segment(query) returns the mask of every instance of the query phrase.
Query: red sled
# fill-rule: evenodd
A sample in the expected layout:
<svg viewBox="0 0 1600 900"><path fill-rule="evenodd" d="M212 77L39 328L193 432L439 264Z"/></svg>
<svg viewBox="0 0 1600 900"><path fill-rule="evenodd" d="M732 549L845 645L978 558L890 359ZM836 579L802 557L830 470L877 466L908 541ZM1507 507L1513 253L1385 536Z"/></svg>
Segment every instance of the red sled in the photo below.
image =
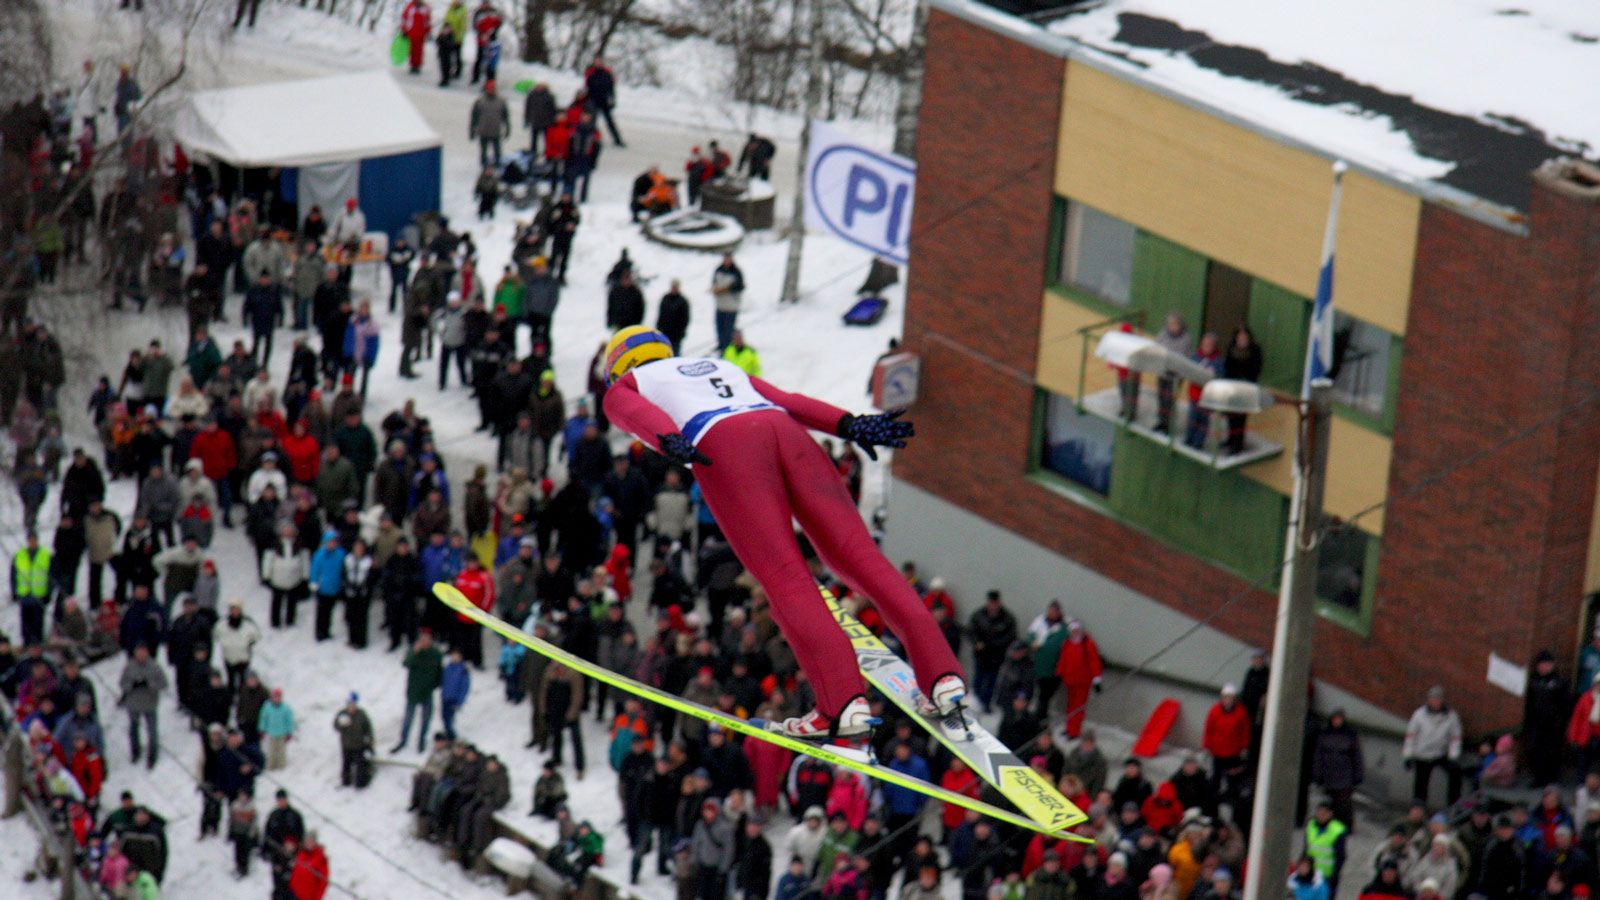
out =
<svg viewBox="0 0 1600 900"><path fill-rule="evenodd" d="M1146 722L1131 750L1133 756L1144 758L1155 756L1176 722L1181 709L1180 702L1173 698L1166 698L1157 705Z"/></svg>

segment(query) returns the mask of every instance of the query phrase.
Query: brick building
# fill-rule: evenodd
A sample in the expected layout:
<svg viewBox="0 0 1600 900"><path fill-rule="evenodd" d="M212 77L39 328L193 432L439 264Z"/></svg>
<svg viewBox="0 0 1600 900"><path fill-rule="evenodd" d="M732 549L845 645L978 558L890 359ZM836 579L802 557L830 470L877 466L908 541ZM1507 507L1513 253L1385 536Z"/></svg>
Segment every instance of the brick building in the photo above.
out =
<svg viewBox="0 0 1600 900"><path fill-rule="evenodd" d="M1115 373L1091 354L1098 336L1126 321L1148 332L1178 311L1193 335L1250 327L1263 351L1262 383L1297 391L1334 158L1350 160L1338 233L1335 416L1325 512L1347 521L1323 545L1315 672L1319 706L1345 705L1365 725L1393 733L1432 683L1444 685L1474 734L1517 722L1521 699L1486 680L1491 654L1519 666L1550 647L1570 672L1593 619L1588 600L1600 586L1600 516L1596 515L1600 424L1600 171L1558 162L1563 142L1536 130L1493 128L1313 66L1287 64L1172 21L1104 9L1042 23L969 0L934 0L930 17L904 344L923 361L915 442L894 458L889 551L951 579L970 608L985 587L1001 587L1024 623L1053 596L1086 621L1111 659L1128 667L1162 651L1150 670L1157 682L1091 714L1139 722L1155 695L1238 680L1249 646L1270 642L1291 480L1292 411L1284 406L1252 419L1243 453L1185 446L1182 391L1171 438L1154 430L1155 385L1146 377L1134 422L1120 421ZM1355 109L1382 115L1413 138L1414 159L1364 159L1361 138L1320 124ZM1148 62L1159 57L1260 90L1207 91ZM1322 95L1305 116L1288 114L1296 77ZM1189 703L1179 735L1197 733L1203 709Z"/></svg>

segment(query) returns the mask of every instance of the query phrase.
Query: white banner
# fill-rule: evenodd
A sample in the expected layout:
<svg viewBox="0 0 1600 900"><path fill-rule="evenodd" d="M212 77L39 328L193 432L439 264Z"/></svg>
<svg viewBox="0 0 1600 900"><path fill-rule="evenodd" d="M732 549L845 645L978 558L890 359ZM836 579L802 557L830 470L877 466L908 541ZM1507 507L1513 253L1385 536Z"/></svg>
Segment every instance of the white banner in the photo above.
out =
<svg viewBox="0 0 1600 900"><path fill-rule="evenodd" d="M914 192L915 166L912 160L867 148L853 138L821 121L812 121L806 176L805 216L808 229L827 232L886 259L902 264L907 264Z"/></svg>

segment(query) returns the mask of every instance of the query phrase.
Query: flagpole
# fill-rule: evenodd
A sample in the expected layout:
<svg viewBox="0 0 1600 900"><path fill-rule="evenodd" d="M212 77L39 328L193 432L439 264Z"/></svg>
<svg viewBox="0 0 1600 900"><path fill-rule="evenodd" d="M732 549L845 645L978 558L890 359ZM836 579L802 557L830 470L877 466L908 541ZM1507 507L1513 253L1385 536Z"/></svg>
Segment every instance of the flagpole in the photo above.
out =
<svg viewBox="0 0 1600 900"><path fill-rule="evenodd" d="M1295 816L1302 763L1316 607L1317 540L1327 461L1332 389L1333 281L1335 240L1345 164L1341 161L1332 164L1333 184L1310 327L1295 449L1293 490L1288 524L1261 745L1256 761L1256 782L1243 897L1247 900L1283 900L1297 821Z"/></svg>

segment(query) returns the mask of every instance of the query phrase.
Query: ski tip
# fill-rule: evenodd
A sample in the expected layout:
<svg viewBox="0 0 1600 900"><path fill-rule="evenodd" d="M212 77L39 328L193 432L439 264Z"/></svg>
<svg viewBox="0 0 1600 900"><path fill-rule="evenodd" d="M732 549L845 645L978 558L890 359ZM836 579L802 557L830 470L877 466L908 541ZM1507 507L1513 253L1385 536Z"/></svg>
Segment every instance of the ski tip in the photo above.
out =
<svg viewBox="0 0 1600 900"><path fill-rule="evenodd" d="M456 588L450 582L435 582L431 589L437 599L454 608L459 608L464 604L470 605L470 601Z"/></svg>

